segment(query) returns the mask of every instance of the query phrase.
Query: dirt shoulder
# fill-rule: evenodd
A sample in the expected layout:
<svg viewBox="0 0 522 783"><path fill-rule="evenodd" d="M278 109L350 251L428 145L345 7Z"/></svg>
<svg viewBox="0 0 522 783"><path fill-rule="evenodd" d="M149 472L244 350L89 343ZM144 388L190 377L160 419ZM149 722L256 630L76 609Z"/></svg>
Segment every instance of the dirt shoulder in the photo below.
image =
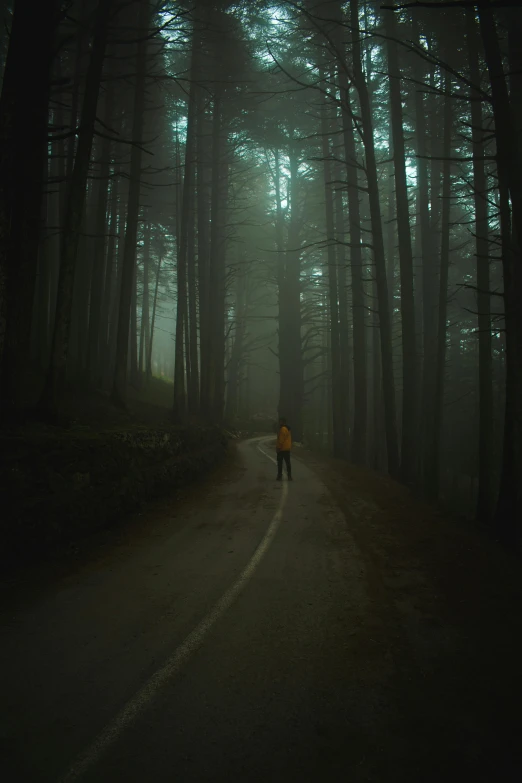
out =
<svg viewBox="0 0 522 783"><path fill-rule="evenodd" d="M437 769L446 770L455 762L455 772L474 770L476 780L522 780L522 720L519 707L522 694L521 656L522 652L522 563L481 532L464 523L449 519L413 497L406 488L377 473L297 447L294 454L320 476L344 514L364 560L368 584L372 595L371 609L364 622L383 654L375 657L375 666L390 655L395 663L394 700L410 725L408 730L412 767L418 769L420 780L437 779ZM426 758L434 757L431 770L426 770Z"/></svg>

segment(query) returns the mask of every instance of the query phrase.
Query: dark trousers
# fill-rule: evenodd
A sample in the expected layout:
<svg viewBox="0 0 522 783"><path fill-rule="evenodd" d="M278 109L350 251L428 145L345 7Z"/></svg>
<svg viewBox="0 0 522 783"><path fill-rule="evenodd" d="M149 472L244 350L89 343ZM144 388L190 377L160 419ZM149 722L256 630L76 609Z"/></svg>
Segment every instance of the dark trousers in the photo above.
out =
<svg viewBox="0 0 522 783"><path fill-rule="evenodd" d="M291 460L290 451L278 451L277 456L278 478L282 478L283 464L283 460L285 463L288 477L291 478Z"/></svg>

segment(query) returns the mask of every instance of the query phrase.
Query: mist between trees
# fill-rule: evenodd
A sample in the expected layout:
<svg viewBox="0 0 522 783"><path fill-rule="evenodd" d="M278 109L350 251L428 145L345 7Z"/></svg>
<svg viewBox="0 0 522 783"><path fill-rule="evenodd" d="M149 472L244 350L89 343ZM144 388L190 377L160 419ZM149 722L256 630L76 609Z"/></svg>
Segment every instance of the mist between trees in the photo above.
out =
<svg viewBox="0 0 522 783"><path fill-rule="evenodd" d="M114 404L125 407L129 386L146 386L155 375L171 382L174 420L198 417L218 423L286 415L297 440L386 472L455 510L474 515L511 543L520 533L522 470L522 12L517 2L427 2L391 8L377 2L183 2L124 0L4 0L1 55L0 152L0 330L2 411L10 419L18 407L32 407L54 421L76 388L108 391Z"/></svg>

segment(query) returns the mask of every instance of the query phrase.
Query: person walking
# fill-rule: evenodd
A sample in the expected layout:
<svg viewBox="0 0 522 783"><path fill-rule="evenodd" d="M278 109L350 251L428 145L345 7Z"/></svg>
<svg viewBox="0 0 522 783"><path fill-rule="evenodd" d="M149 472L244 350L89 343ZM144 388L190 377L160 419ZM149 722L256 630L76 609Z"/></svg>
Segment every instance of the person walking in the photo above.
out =
<svg viewBox="0 0 522 783"><path fill-rule="evenodd" d="M287 424L285 418L281 417L279 420L279 428L276 447L277 457L277 464L278 472L276 480L282 481L283 461L284 461L286 465L288 480L292 481L291 459L292 437L290 428Z"/></svg>

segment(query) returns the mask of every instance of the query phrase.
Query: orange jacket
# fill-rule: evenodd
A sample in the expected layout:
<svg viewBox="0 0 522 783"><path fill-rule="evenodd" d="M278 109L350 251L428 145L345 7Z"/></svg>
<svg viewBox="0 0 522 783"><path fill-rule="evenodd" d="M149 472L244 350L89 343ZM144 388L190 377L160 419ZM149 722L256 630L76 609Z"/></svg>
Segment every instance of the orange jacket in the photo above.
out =
<svg viewBox="0 0 522 783"><path fill-rule="evenodd" d="M277 451L290 451L292 447L292 439L290 429L284 424L279 430L277 441Z"/></svg>

